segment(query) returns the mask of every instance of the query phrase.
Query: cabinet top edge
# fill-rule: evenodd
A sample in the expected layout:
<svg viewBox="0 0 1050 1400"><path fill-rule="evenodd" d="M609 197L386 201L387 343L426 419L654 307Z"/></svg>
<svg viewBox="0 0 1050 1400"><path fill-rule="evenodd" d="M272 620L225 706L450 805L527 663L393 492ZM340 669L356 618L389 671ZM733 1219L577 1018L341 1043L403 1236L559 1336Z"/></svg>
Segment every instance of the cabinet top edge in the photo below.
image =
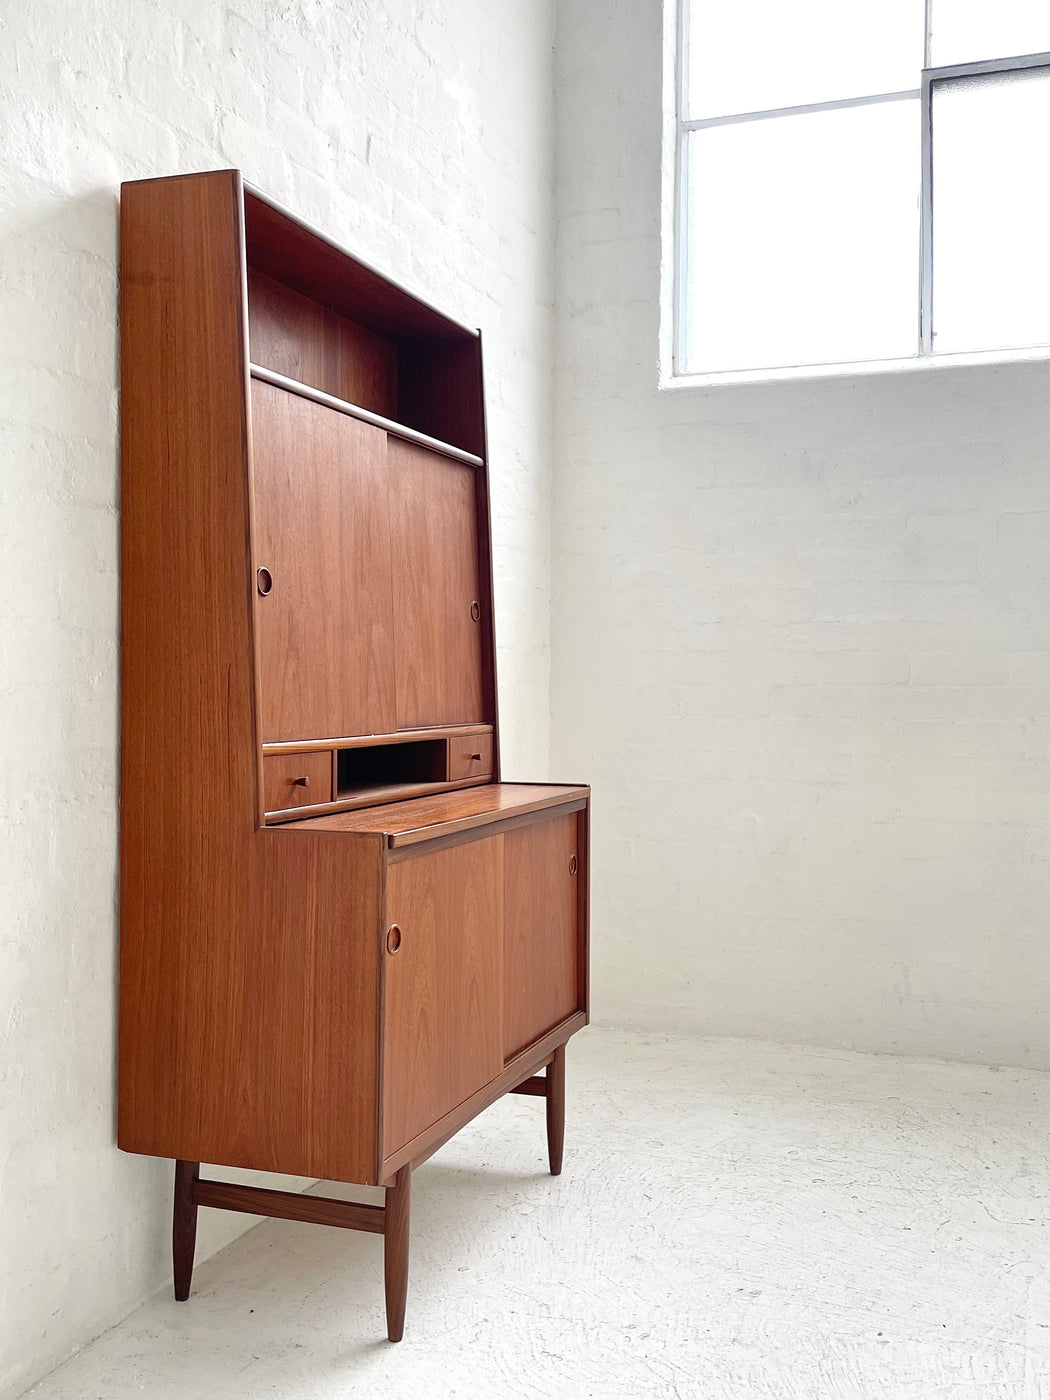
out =
<svg viewBox="0 0 1050 1400"><path fill-rule="evenodd" d="M364 273L377 279L447 325L449 329L466 338L477 340L481 337L479 328L470 326L449 315L431 302L361 257L280 202L242 178L242 184L245 200L253 199L310 236L325 244L337 254L353 263Z"/></svg>
<svg viewBox="0 0 1050 1400"><path fill-rule="evenodd" d="M120 188L122 193L129 189L226 176L234 181L238 203L243 207L246 220L250 217L252 202L308 238L317 241L332 254L352 265L357 274L383 288L407 306L412 305L419 320L429 322L427 333L442 339L478 342L481 337L480 328L470 326L437 307L431 302L354 252L245 179L238 168L230 167L211 170L141 178L122 182Z"/></svg>

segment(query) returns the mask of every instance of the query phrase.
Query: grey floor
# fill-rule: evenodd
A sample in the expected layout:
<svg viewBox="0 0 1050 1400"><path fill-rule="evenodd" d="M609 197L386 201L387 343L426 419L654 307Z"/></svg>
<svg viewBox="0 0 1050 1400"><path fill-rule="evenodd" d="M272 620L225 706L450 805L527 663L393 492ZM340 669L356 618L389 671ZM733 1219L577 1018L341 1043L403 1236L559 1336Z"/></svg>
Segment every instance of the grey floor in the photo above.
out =
<svg viewBox="0 0 1050 1400"><path fill-rule="evenodd" d="M384 1342L380 1239L284 1222L265 1222L198 1269L190 1302L176 1305L165 1290L31 1391L33 1400L210 1400L485 1397L698 1400L1050 1400L1050 1253L1048 1249L1050 1076L741 1042L696 1041L589 1029L570 1045L566 1172L556 1181L545 1175L541 1100L512 1097L491 1109L418 1172L414 1185L413 1254L406 1337L397 1347Z"/></svg>

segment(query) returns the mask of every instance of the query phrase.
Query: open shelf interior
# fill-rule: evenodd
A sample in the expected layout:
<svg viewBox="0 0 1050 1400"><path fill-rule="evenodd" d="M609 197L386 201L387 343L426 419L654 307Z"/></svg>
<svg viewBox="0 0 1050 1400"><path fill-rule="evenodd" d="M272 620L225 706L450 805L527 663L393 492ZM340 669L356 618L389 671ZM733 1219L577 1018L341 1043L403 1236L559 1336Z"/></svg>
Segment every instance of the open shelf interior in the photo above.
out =
<svg viewBox="0 0 1050 1400"><path fill-rule="evenodd" d="M447 741L443 739L428 740L339 750L336 762L337 784L336 801L361 795L375 789L447 782L448 776Z"/></svg>
<svg viewBox="0 0 1050 1400"><path fill-rule="evenodd" d="M253 363L479 457L485 455L479 337L379 277L372 270L247 190L245 200L250 357Z"/></svg>

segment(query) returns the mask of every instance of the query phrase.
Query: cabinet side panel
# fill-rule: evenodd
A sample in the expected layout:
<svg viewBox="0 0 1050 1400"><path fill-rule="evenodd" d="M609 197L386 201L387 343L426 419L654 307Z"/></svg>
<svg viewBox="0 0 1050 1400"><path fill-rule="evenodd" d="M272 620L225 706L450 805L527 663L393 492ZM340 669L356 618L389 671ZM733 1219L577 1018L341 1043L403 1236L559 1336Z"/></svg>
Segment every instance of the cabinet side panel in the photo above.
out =
<svg viewBox="0 0 1050 1400"><path fill-rule="evenodd" d="M213 927L223 931L247 915L244 882L229 877L230 854L253 831L256 785L246 535L246 373L237 178L234 171L125 185L121 205L121 469L122 643L120 1142L136 1150L156 1152L185 1114L180 1076L186 1069L187 1046L200 1034L192 984L198 950Z"/></svg>
<svg viewBox="0 0 1050 1400"><path fill-rule="evenodd" d="M579 855L577 815L573 813L508 832L504 838L505 935L503 1013L505 1059L509 1059L578 1010L582 1006L578 944L578 881L584 878Z"/></svg>
<svg viewBox="0 0 1050 1400"><path fill-rule="evenodd" d="M125 186L122 203L122 641L121 990L118 1141L128 1151L292 1173L372 1182L376 1168L376 1003L382 842L376 837L290 835L256 830L256 752L252 672L251 577L247 533L247 376L237 178L229 172Z"/></svg>

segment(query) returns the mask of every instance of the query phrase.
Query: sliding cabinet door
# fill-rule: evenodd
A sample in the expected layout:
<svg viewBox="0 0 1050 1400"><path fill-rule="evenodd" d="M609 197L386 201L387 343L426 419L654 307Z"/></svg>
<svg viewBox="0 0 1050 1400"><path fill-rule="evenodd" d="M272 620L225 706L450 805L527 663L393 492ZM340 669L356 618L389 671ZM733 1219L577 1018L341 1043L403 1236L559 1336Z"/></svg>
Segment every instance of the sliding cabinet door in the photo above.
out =
<svg viewBox="0 0 1050 1400"><path fill-rule="evenodd" d="M384 957L384 1156L390 1156L499 1074L503 1066L500 1016L503 921L503 837L473 840L438 852L419 854L390 866L387 875L388 934Z"/></svg>
<svg viewBox="0 0 1050 1400"><path fill-rule="evenodd" d="M387 447L384 431L259 380L252 380L254 515L254 554L261 696L260 728L263 743L392 732L396 726Z"/></svg>
<svg viewBox="0 0 1050 1400"><path fill-rule="evenodd" d="M475 468L392 437L389 443L393 554L393 582L396 630L395 651L397 728L401 729L485 721L482 681L482 599L479 579Z"/></svg>
<svg viewBox="0 0 1050 1400"><path fill-rule="evenodd" d="M504 934L503 1053L507 1060L580 1009L578 915L578 880L587 878L580 870L577 813L571 813L509 831L504 835Z"/></svg>

